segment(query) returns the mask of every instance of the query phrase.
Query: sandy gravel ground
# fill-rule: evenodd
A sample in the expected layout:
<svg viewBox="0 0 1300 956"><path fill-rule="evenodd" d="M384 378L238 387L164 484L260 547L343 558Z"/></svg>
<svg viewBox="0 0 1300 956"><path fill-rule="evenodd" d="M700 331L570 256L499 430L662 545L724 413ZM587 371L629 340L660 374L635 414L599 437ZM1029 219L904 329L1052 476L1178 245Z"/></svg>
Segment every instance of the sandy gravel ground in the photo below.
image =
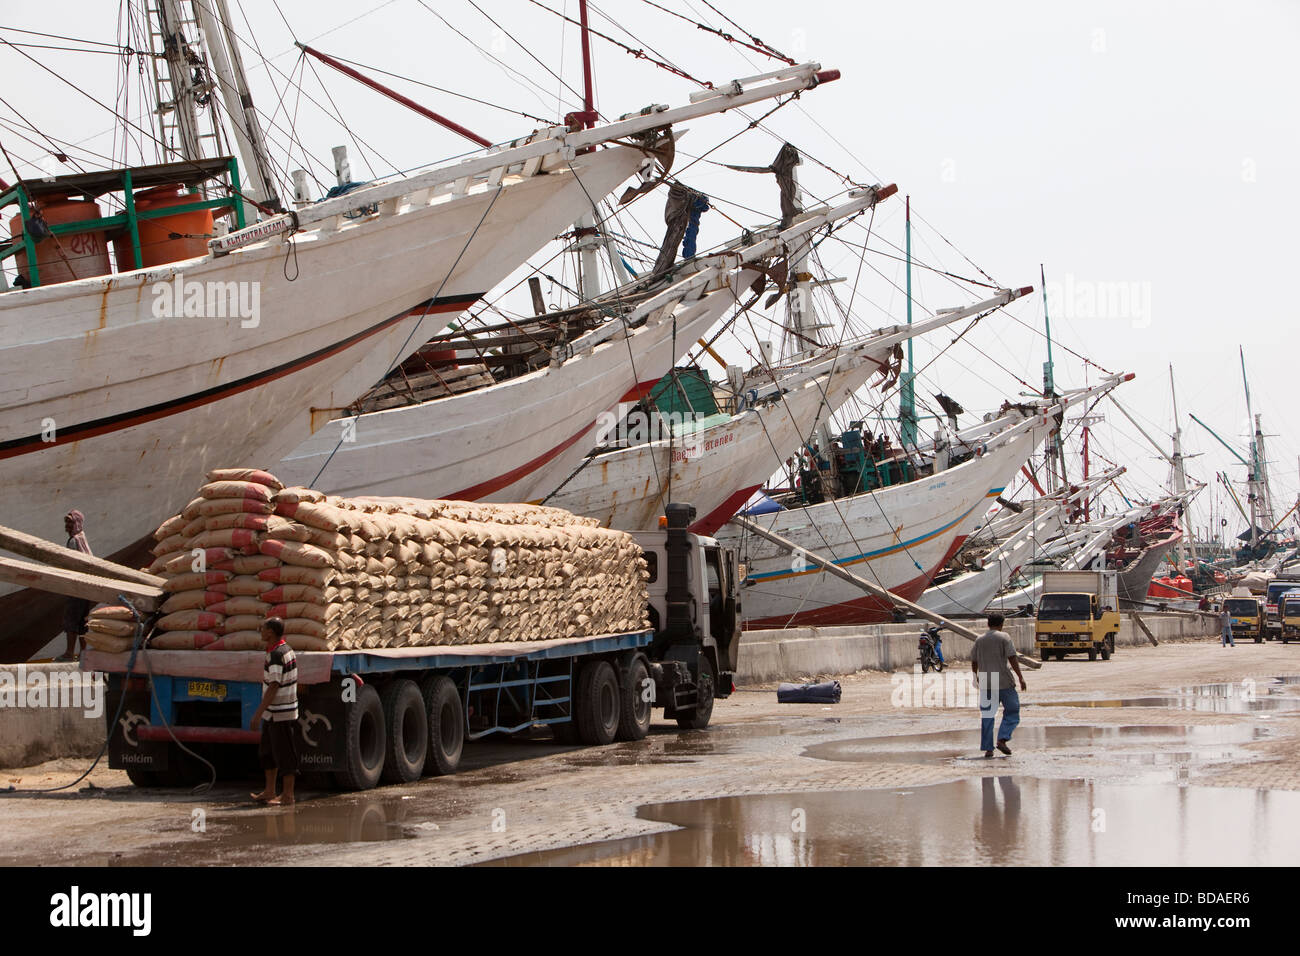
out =
<svg viewBox="0 0 1300 956"><path fill-rule="evenodd" d="M659 722L645 741L599 748L557 747L543 731L531 739L469 745L460 774L357 794L306 792L296 809L250 807L246 788L224 783L207 793L135 789L121 772L100 767L71 789L44 795L16 793L0 796L0 862L30 864L241 863L358 864L466 864L521 853L639 835L665 829L667 825L636 818L636 807L648 803L758 793L915 787L993 773L1122 781L1152 771L1100 748L1023 749L1007 760L851 761L818 759L804 753L813 744L955 730L970 731L970 756L977 756L977 715L970 707L896 706L899 677L876 671L840 677L844 700L836 706L776 704L774 685L747 686L716 706L710 729L687 733ZM1179 771L1191 784L1300 791L1300 684L1275 684L1272 678L1300 674L1300 647L1265 644L1226 648L1204 641L1122 649L1110 663L1071 659L1028 672L1021 727L1062 725L1245 726L1256 739L1233 748L1230 758L1197 761ZM1253 691L1280 706L1239 712L1169 706L1042 706L1061 701L1157 697L1182 688L1221 683L1236 697ZM0 785L32 790L70 783L89 762L64 760L0 774Z"/></svg>

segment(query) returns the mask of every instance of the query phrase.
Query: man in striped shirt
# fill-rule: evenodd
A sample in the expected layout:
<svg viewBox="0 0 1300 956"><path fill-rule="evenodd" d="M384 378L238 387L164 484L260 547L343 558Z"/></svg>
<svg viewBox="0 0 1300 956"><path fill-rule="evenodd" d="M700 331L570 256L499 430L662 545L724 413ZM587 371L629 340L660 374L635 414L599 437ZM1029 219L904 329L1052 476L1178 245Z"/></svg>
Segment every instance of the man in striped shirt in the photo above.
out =
<svg viewBox="0 0 1300 956"><path fill-rule="evenodd" d="M250 729L257 729L260 722L261 735L259 754L266 775L264 791L250 795L254 801L271 805L291 805L295 802L294 788L299 759L296 735L298 716L296 655L283 637L284 622L277 618L268 618L262 625L261 632L266 651L264 666L264 694L250 722ZM283 774L283 795L276 796L276 773Z"/></svg>

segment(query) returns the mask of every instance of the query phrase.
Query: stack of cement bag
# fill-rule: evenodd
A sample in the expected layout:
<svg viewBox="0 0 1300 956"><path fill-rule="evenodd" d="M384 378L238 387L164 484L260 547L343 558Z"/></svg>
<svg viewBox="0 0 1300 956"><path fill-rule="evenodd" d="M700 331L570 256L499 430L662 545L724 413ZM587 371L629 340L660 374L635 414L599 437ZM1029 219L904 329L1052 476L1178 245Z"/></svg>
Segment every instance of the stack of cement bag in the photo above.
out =
<svg viewBox="0 0 1300 956"><path fill-rule="evenodd" d="M151 648L251 650L261 648L260 624L272 615L285 621L286 640L297 650L338 650L554 639L644 629L647 598L645 561L631 535L597 527L595 521L553 508L400 498L337 498L306 488L285 488L269 473L248 469L211 471L197 498L155 532L157 558L148 570L164 578L167 597ZM94 619L116 637L124 609L99 608Z"/></svg>

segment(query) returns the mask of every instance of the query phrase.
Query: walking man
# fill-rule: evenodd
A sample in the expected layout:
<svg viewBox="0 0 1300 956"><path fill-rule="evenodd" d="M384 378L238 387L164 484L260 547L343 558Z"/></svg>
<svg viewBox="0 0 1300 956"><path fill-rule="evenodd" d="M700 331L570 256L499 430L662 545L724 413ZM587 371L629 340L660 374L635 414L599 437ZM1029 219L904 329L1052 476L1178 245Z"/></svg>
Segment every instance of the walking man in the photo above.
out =
<svg viewBox="0 0 1300 956"><path fill-rule="evenodd" d="M1221 646L1235 646L1235 641L1233 640L1231 615L1225 602L1222 607L1220 614L1221 634Z"/></svg>
<svg viewBox="0 0 1300 956"><path fill-rule="evenodd" d="M1002 614L990 614L987 620L988 631L974 642L971 655L972 669L978 686L981 720L981 746L985 758L992 758L994 746L994 722L999 703L1003 711L1002 719L997 731L997 749L1010 756L1009 740L1019 721L1020 703L1015 684L1017 678L1021 691L1027 688L1018 663L1016 650L1009 636L1001 630L1005 620Z"/></svg>
<svg viewBox="0 0 1300 956"><path fill-rule="evenodd" d="M87 599L69 598L65 605L63 622L66 641L65 651L57 660L77 660L80 653L82 638L86 630L86 618L94 603ZM68 536L66 547L88 555L92 553L84 532L84 514L78 510L71 510L64 516L65 530Z"/></svg>
<svg viewBox="0 0 1300 956"><path fill-rule="evenodd" d="M283 638L284 622L278 618L268 618L262 623L261 636L265 643L264 678L264 694L250 721L250 729L261 729L259 755L265 774L265 786L263 792L251 794L253 801L270 805L292 805L295 801L294 791L299 759L296 733L298 724L297 669L295 653ZM277 773L283 775L283 795L276 796Z"/></svg>

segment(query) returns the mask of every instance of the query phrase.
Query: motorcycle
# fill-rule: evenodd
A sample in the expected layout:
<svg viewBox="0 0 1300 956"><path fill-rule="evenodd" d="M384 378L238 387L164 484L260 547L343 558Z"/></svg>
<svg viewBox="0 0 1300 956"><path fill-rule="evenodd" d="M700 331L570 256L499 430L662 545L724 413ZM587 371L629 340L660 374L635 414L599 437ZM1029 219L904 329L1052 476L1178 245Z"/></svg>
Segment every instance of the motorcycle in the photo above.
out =
<svg viewBox="0 0 1300 956"><path fill-rule="evenodd" d="M932 668L937 672L942 672L944 665L940 649L941 641L939 635L941 628L937 626L932 626L923 630L918 641L919 659L923 673L927 673Z"/></svg>

